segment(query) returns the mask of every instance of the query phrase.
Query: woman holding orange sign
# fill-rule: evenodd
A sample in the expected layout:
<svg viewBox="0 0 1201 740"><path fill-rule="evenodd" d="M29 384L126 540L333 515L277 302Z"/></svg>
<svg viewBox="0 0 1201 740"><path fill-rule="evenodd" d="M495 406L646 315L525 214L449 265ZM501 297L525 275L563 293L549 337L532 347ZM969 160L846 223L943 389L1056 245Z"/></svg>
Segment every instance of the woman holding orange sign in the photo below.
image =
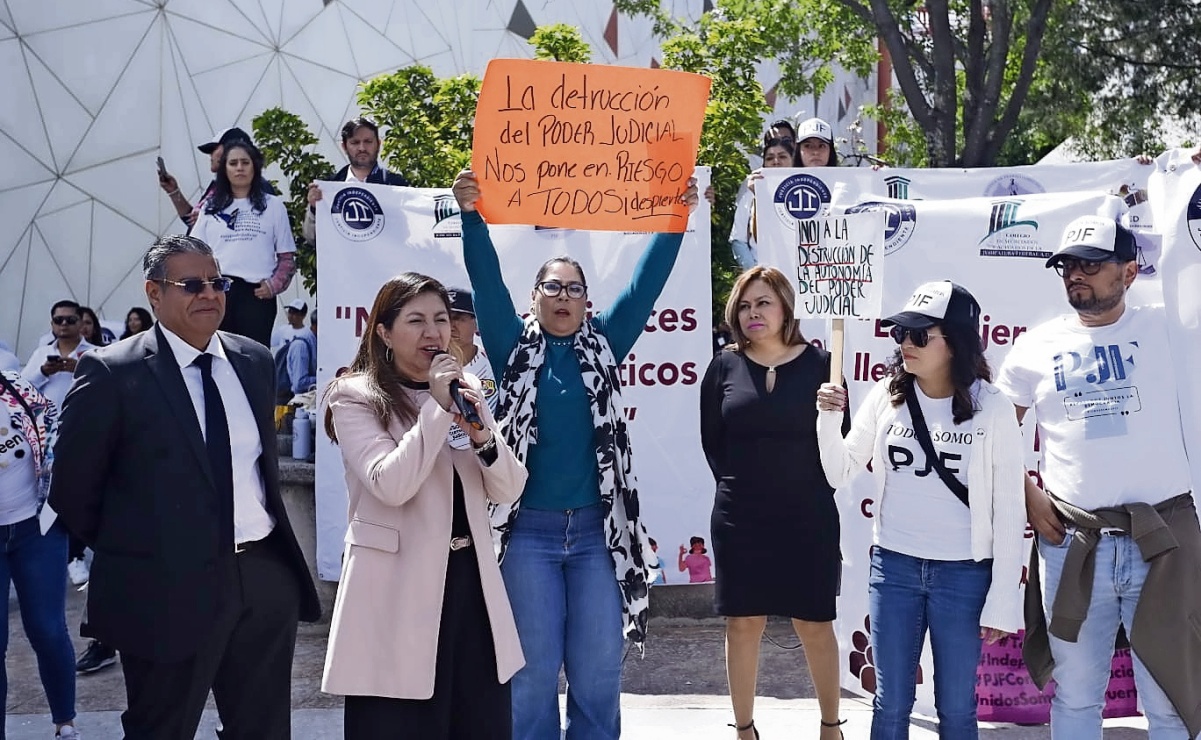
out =
<svg viewBox="0 0 1201 740"><path fill-rule="evenodd" d="M481 339L501 386L498 412L506 441L530 472L519 506L494 511L493 524L501 538L502 569L527 664L512 680L514 740L557 740L562 732L558 706L558 675L567 669L567 739L620 737L620 684L624 637L638 644L644 641L648 614L648 569L657 561L641 521L617 367L636 342L675 264L683 233L660 233L653 236L627 287L608 308L586 320L588 286L580 263L566 256L548 260L537 273L530 295L529 319L522 320L503 281L499 259L477 205L481 192L476 174L464 170L455 181L454 192L462 212L465 265L472 284ZM699 200L694 179L682 196L691 210Z"/></svg>

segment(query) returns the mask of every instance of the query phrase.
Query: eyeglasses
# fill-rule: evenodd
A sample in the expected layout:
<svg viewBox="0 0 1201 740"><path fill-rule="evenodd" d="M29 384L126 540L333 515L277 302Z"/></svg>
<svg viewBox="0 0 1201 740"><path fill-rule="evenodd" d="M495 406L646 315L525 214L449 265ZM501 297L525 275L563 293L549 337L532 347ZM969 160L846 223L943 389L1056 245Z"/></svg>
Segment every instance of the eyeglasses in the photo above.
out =
<svg viewBox="0 0 1201 740"><path fill-rule="evenodd" d="M587 287L584 283L578 282L572 282L565 284L558 281L545 281L537 284L537 287L544 296L552 298L559 296L565 289L569 298L576 299L583 298L587 292Z"/></svg>
<svg viewBox="0 0 1201 740"><path fill-rule="evenodd" d="M216 293L225 293L229 291L232 285L232 279L228 277L221 276L207 280L197 278L190 278L180 281L165 279L160 279L159 282L176 286L182 288L187 294L197 295L201 294L206 286L211 286Z"/></svg>
<svg viewBox="0 0 1201 740"><path fill-rule="evenodd" d="M1062 258L1053 265L1053 268L1060 277L1065 277L1071 274L1074 270L1079 269L1085 276L1092 276L1097 274L1105 263L1119 262L1116 258L1110 258L1095 261L1091 260L1083 260L1075 258Z"/></svg>
<svg viewBox="0 0 1201 740"><path fill-rule="evenodd" d="M52 322L56 325L76 325L81 319L76 315L60 315L52 317Z"/></svg>
<svg viewBox="0 0 1201 740"><path fill-rule="evenodd" d="M926 347L931 339L941 338L945 339L945 335L941 334L930 334L928 329L911 329L904 327L894 325L890 330L890 335L899 346L905 341L906 337L910 338L915 346L921 348Z"/></svg>

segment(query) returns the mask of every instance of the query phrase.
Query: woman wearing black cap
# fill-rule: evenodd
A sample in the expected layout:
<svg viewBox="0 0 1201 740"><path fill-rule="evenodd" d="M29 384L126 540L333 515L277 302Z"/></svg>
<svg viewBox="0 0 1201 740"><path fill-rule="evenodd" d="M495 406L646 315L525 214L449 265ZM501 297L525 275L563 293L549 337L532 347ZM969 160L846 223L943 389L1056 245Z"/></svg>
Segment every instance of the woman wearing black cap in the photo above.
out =
<svg viewBox="0 0 1201 740"><path fill-rule="evenodd" d="M982 640L991 643L1023 626L1018 590L1024 553L1023 445L1013 406L990 382L991 374L979 336L980 306L967 290L946 280L920 285L902 311L882 321L899 347L890 364L890 373L865 398L844 441L840 427L847 396L840 386L826 382L818 392L818 433L822 464L829 482L841 487L871 461L877 505L869 582L870 630L877 685L873 706L872 740L907 738L919 658L928 628L933 652L935 700L942 737L977 738L975 685Z"/></svg>

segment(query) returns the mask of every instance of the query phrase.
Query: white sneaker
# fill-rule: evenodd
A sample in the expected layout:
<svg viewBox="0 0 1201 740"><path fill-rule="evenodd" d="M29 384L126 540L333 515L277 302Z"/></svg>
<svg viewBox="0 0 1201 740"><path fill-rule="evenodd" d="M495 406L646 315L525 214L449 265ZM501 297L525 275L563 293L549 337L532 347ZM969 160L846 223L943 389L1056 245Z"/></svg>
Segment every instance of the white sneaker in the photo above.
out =
<svg viewBox="0 0 1201 740"><path fill-rule="evenodd" d="M67 570L70 581L76 586L80 586L88 582L90 575L89 569L85 560L81 558L77 558L70 561L67 567Z"/></svg>
<svg viewBox="0 0 1201 740"><path fill-rule="evenodd" d="M64 740L78 740L81 736L80 734L73 725L65 725L57 732L55 737Z"/></svg>

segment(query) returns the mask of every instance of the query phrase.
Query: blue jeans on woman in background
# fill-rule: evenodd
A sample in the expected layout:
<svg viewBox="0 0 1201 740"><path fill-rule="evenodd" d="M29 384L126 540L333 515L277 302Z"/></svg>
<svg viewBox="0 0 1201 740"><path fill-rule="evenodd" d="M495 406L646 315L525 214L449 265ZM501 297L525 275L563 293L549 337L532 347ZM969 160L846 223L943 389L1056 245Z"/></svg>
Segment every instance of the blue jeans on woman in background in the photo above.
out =
<svg viewBox="0 0 1201 740"><path fill-rule="evenodd" d="M16 523L0 526L0 584L5 602L6 625L0 643L0 690L6 698L8 683L4 658L8 645L8 597L10 580L16 587L24 630L36 655L41 679L54 724L71 722L75 716L76 673L74 649L69 636L65 613L68 534L61 524L55 523L45 535L41 535L37 516ZM0 706L0 739L3 735L4 712Z"/></svg>
<svg viewBox="0 0 1201 740"><path fill-rule="evenodd" d="M933 680L940 738L971 740L978 737L976 718L976 675L981 651L980 618L991 581L992 560L939 561L913 557L875 546L872 551L869 585L869 604L871 639L877 684L873 705L871 740L895 740L909 738L909 719L916 695L916 676L927 630L929 631L934 664Z"/></svg>
<svg viewBox="0 0 1201 740"><path fill-rule="evenodd" d="M512 679L514 740L559 740L561 733L558 694L559 668L565 668L567 684L567 740L616 740L620 735L620 701L621 667L624 644L621 598L604 532L606 516L603 504L565 511L520 509L501 568L527 664Z"/></svg>

